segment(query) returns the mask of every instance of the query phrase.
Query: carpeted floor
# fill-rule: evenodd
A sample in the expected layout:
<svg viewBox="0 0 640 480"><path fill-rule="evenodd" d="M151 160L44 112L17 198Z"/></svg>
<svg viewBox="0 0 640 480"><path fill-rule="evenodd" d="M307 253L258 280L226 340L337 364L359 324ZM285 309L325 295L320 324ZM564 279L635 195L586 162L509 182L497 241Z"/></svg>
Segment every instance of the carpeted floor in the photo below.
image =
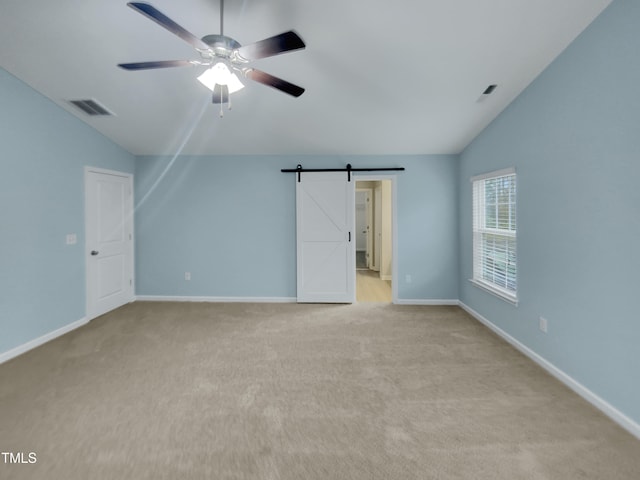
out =
<svg viewBox="0 0 640 480"><path fill-rule="evenodd" d="M20 357L0 365L0 451L35 453L38 461L32 464L5 464L0 457L0 479L120 479L311 479L395 480L412 479L638 479L640 470L640 442L456 307L421 307L367 304L341 305L148 303L138 302L124 307Z"/></svg>

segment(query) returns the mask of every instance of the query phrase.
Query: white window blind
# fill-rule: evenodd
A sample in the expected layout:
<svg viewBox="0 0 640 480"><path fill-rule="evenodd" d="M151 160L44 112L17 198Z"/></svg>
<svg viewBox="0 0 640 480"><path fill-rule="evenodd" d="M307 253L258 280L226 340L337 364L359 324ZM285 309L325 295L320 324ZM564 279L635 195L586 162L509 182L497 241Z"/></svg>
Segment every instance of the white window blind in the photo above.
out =
<svg viewBox="0 0 640 480"><path fill-rule="evenodd" d="M516 175L514 170L510 169L472 178L473 188L473 282L510 301L517 302L516 209Z"/></svg>

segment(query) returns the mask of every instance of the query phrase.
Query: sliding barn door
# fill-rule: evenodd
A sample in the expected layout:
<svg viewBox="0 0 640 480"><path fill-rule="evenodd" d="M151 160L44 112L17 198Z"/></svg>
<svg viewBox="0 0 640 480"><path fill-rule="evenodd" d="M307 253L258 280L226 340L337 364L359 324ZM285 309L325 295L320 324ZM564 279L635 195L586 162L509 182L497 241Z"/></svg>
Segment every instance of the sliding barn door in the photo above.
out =
<svg viewBox="0 0 640 480"><path fill-rule="evenodd" d="M297 301L308 303L352 303L355 298L354 221L355 181L347 181L347 172L302 173L299 183L296 176L297 257Z"/></svg>

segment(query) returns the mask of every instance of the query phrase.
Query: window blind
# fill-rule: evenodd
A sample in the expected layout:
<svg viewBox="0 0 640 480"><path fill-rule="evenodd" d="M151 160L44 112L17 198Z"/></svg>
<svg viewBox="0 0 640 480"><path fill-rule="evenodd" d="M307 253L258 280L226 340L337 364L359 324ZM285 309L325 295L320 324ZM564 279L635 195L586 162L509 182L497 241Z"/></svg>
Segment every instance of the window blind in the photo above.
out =
<svg viewBox="0 0 640 480"><path fill-rule="evenodd" d="M473 189L473 280L491 291L512 301L517 301L516 194L516 176L513 170L495 172L495 173L472 178Z"/></svg>

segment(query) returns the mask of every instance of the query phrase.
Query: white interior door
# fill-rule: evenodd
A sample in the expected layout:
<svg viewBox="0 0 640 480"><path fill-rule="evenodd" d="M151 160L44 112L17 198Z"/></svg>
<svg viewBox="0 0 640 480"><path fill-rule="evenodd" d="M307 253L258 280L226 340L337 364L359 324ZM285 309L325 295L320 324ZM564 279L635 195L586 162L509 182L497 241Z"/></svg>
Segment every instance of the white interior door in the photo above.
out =
<svg viewBox="0 0 640 480"><path fill-rule="evenodd" d="M367 213L366 211L367 218L367 227L366 225L367 233L366 260L368 269L372 269L371 268L373 264L372 256L374 240L373 237L373 209L372 194L372 190L368 189L367 192Z"/></svg>
<svg viewBox="0 0 640 480"><path fill-rule="evenodd" d="M85 204L86 228L87 318L92 319L133 300L133 194L132 175L95 169L85 169Z"/></svg>
<svg viewBox="0 0 640 480"><path fill-rule="evenodd" d="M297 302L322 303L352 303L355 299L355 246L354 223L355 181L348 182L346 172L319 172L315 173L302 173L300 182L296 181L297 255Z"/></svg>
<svg viewBox="0 0 640 480"><path fill-rule="evenodd" d="M355 225L356 247L357 252L361 251L366 252L367 246L367 209L368 195L367 191L360 191L356 190L355 217Z"/></svg>
<svg viewBox="0 0 640 480"><path fill-rule="evenodd" d="M382 191L379 183L374 190L374 241L374 258L372 270L376 271L380 271L381 259L382 229Z"/></svg>

